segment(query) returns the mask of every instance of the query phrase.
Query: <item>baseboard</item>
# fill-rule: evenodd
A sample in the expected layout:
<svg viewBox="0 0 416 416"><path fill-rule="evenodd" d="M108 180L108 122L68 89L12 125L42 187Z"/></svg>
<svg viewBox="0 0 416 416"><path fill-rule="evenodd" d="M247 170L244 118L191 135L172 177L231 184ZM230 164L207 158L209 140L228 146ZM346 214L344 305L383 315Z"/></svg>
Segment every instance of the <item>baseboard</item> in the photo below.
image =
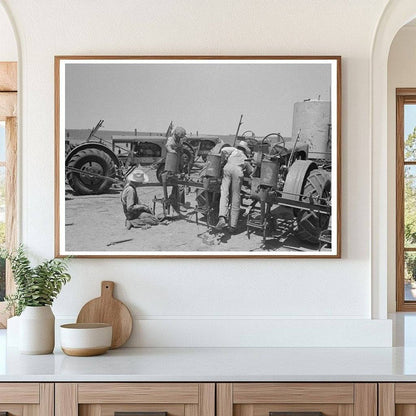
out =
<svg viewBox="0 0 416 416"><path fill-rule="evenodd" d="M160 318L156 319L141 317L134 320L133 333L125 347L392 347L392 321L388 320L353 319L226 319L178 319ZM75 321L69 317L57 317L57 324Z"/></svg>

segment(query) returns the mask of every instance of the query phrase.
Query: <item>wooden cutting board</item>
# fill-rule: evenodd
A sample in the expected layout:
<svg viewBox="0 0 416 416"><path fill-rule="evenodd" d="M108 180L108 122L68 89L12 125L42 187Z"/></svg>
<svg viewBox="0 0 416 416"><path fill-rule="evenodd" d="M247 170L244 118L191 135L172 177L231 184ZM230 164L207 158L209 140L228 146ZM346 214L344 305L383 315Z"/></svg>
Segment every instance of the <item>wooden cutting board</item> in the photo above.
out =
<svg viewBox="0 0 416 416"><path fill-rule="evenodd" d="M103 281L101 284L101 296L90 301L83 306L77 317L77 323L107 323L112 325L112 339L111 350L122 346L127 341L131 334L132 330L132 317L127 307L120 301L114 298L113 294L115 283L111 281Z"/></svg>

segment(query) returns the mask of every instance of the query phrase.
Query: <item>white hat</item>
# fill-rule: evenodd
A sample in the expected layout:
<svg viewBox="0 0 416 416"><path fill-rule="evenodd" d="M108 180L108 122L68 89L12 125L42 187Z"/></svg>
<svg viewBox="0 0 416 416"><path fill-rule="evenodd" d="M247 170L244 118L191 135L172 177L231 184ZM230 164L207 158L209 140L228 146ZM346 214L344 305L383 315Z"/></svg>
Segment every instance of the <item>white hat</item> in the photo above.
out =
<svg viewBox="0 0 416 416"><path fill-rule="evenodd" d="M246 155L250 155L251 153L251 151L246 141L240 141L237 145L236 147L241 149L245 151Z"/></svg>
<svg viewBox="0 0 416 416"><path fill-rule="evenodd" d="M141 169L137 168L136 168L127 176L127 180L131 182L140 183L148 183L149 181L149 177Z"/></svg>

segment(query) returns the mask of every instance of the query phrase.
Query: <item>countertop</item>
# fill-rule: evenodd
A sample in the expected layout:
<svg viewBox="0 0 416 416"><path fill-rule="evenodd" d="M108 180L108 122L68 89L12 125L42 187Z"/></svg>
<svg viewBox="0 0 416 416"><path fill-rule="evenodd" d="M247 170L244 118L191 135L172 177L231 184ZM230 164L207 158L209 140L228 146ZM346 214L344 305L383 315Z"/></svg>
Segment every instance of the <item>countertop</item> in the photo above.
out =
<svg viewBox="0 0 416 416"><path fill-rule="evenodd" d="M320 382L365 382L416 381L416 314L396 314L392 315L395 347L389 348L187 348L121 348L96 357L68 357L57 347L54 354L44 355L22 355L14 348L7 348L5 330L0 330L0 382L176 382Z"/></svg>
<svg viewBox="0 0 416 416"><path fill-rule="evenodd" d="M269 381L416 381L416 347L378 348L125 348L109 351L105 355L94 357L69 357L56 348L55 354L34 356L19 354L15 348L7 349L5 341L5 331L0 331L0 381L47 382L156 382L182 382Z"/></svg>

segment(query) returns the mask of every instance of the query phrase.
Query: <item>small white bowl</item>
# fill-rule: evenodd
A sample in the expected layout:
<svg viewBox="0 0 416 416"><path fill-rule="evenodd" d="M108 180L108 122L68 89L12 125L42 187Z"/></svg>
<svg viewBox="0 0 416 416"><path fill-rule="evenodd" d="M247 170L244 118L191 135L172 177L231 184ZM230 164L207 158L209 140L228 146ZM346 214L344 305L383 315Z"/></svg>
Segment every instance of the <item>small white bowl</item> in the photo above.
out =
<svg viewBox="0 0 416 416"><path fill-rule="evenodd" d="M69 324L61 325L60 330L61 348L65 354L73 356L91 356L103 354L111 347L112 335L112 327L110 324L100 323L75 323Z"/></svg>

